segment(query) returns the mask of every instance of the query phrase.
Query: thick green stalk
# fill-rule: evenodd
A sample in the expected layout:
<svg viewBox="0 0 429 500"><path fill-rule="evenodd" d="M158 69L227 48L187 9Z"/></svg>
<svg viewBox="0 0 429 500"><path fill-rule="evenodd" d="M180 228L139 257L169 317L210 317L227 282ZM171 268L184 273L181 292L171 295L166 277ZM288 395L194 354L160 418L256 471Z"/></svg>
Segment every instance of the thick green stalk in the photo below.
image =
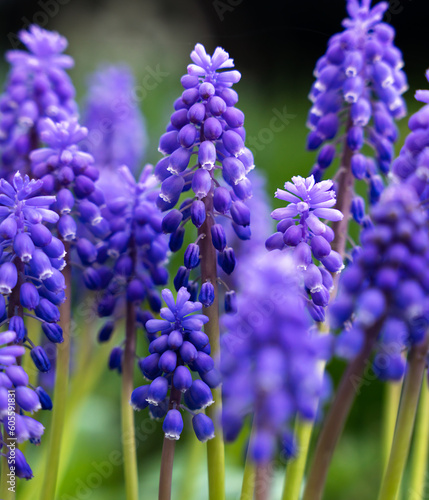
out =
<svg viewBox="0 0 429 500"><path fill-rule="evenodd" d="M71 287L72 283L71 274L71 266L69 261L70 251L70 244L66 243L66 266L63 272L65 280L67 297L64 303L60 305L60 325L63 331L64 342L57 345L57 351L55 381L53 400L54 405L52 415L50 435L45 472L44 484L41 493L40 500L55 500L56 496L56 489L65 419L69 385L70 351L71 309Z"/></svg>
<svg viewBox="0 0 429 500"><path fill-rule="evenodd" d="M246 459L242 484L242 488L240 498L240 500L252 500L253 498L255 487L255 466L250 458L248 452Z"/></svg>
<svg viewBox="0 0 429 500"><path fill-rule="evenodd" d="M171 500L172 480L174 459L175 447L176 441L168 438L164 437L162 452L160 472L159 489L159 500ZM170 394L169 409L174 409L180 404L181 398L181 392L172 386Z"/></svg>
<svg viewBox="0 0 429 500"><path fill-rule="evenodd" d="M405 380L394 438L392 445L389 461L382 483L378 499L381 500L395 500L400 489L402 478L407 460L413 431L419 396L426 365L427 354L429 342L429 332L427 332L425 340L419 344L411 348L408 361L408 369Z"/></svg>
<svg viewBox="0 0 429 500"><path fill-rule="evenodd" d="M205 448L201 442L196 437L192 430L187 438L188 444L185 461L186 465L182 474L178 495L178 500L188 500L194 497L194 494L196 486L195 477L197 476L203 461L204 463L203 454L205 452Z"/></svg>
<svg viewBox="0 0 429 500"><path fill-rule="evenodd" d="M428 462L429 442L429 390L427 378L424 376L420 397L416 428L413 447L411 467L411 475L409 492L410 500L417 499L423 499L424 495L426 475Z"/></svg>
<svg viewBox="0 0 429 500"><path fill-rule="evenodd" d="M269 499L271 479L270 464L256 466L255 473L255 500L267 500Z"/></svg>
<svg viewBox="0 0 429 500"><path fill-rule="evenodd" d="M39 345L39 341L41 336L41 324L37 321L32 318L27 317L25 320L27 331L27 335L32 341L35 345ZM32 361L31 356L25 355L22 359L22 365L29 377L29 383L35 386L39 385L38 384L38 378L39 372Z"/></svg>
<svg viewBox="0 0 429 500"><path fill-rule="evenodd" d="M205 332L209 337L213 356L217 363L220 350L219 311L218 289L217 282L217 268L216 251L212 244L211 227L214 223L213 210L213 189L204 200L207 216L205 222L199 229L198 233L202 237L199 242L200 247L201 265L201 277L202 283L208 281L213 284L215 291L215 299L212 305L207 308L203 308L203 313L209 317L209 321L205 326ZM221 388L212 390L215 402L216 403L207 408L206 414L215 421L215 437L207 442L209 490L209 500L225 500L225 468L224 445L221 426L217 425L218 416L221 411L222 403Z"/></svg>
<svg viewBox="0 0 429 500"><path fill-rule="evenodd" d="M298 456L287 465L285 482L282 496L282 500L298 500L300 496L305 469L313 428L313 421L304 421L300 419L297 419L295 425L295 436L298 444L299 450Z"/></svg>
<svg viewBox="0 0 429 500"><path fill-rule="evenodd" d="M286 468L286 474L282 498L282 500L298 500L300 496L306 466L308 457L314 422L310 421L304 421L297 418L295 425L295 435L299 449L299 453L296 459L289 462ZM320 335L325 335L329 333L329 324L327 320L319 325L319 329ZM326 362L320 361L319 366L320 376L323 377ZM331 300L336 297L336 289L333 289L331 296Z"/></svg>
<svg viewBox="0 0 429 500"><path fill-rule="evenodd" d="M338 252L343 257L344 257L348 233L348 227L351 210L351 204L354 194L354 177L351 168L351 160L354 152L348 147L346 139L344 139L343 150L340 162L340 168L337 179L337 199L335 208L341 211L344 217L341 221L332 223L332 228L335 234L335 237L331 245L332 249ZM352 124L350 118L346 128L346 132L351 128Z"/></svg>
<svg viewBox="0 0 429 500"><path fill-rule="evenodd" d="M134 304L127 302L126 321L126 333L125 346L122 367L122 386L121 405L122 441L124 464L125 483L126 495L126 500L138 500L138 478L135 435L134 420L134 410L130 404L131 394L134 388L134 370L136 347L135 315Z"/></svg>
<svg viewBox="0 0 429 500"><path fill-rule="evenodd" d="M349 413L355 398L358 387L363 380L365 368L384 318L383 318L370 329L366 333L364 346L359 354L348 366L344 373L334 399L319 436L312 462L309 472L306 487L304 493L303 500L321 500L329 467L337 444L344 428Z"/></svg>
<svg viewBox="0 0 429 500"><path fill-rule="evenodd" d="M385 394L384 397L383 416L382 423L382 444L383 474L387 466L391 449L396 423L402 388L402 382L386 382L384 389Z"/></svg>

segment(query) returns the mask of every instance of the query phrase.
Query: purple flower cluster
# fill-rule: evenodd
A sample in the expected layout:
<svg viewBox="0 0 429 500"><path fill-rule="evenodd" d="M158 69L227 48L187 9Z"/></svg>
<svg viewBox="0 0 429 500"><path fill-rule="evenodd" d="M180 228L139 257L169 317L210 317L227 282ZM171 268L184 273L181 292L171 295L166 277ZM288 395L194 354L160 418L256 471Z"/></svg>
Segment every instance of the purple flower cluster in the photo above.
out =
<svg viewBox="0 0 429 500"><path fill-rule="evenodd" d="M250 444L251 456L256 463L266 463L274 456L278 438L285 438L290 432L290 426L296 415L306 419L315 419L318 399L322 394L324 385L317 364L326 353L323 347L325 338L313 337L309 330L310 320L305 309L305 299L300 292L296 266L291 256L278 250L255 258L253 264L247 271L249 279L246 294L238 295L238 314L224 317L226 332L221 340L221 366L224 398L222 419L225 439L229 441L236 439L246 417L253 415L253 433Z"/></svg>
<svg viewBox="0 0 429 500"><path fill-rule="evenodd" d="M134 96L134 91L136 84L131 69L126 66L108 66L102 67L93 74L89 81L89 87L84 107L85 111L83 123L87 127L89 132L85 144L87 150L95 158L95 165L100 169L100 178L99 185L106 194L114 190L120 189L120 182L115 182L118 178L117 169L123 165L127 165L134 174L140 167L144 154L147 140L144 120L137 101Z"/></svg>
<svg viewBox="0 0 429 500"><path fill-rule="evenodd" d="M43 425L24 413L34 413L41 409L46 410L52 410L52 402L48 394L40 387L35 388L29 385L28 376L22 367L17 365L17 358L25 354L25 348L21 345L15 345L19 340L16 332L8 330L0 334L0 421L3 425L7 434L19 443L29 440L33 444L39 444L44 431ZM16 456L14 462L16 475L21 478L29 479L33 477L32 471L23 454L19 450L15 450ZM6 444L0 436L0 453ZM15 404L21 409L17 414Z"/></svg>
<svg viewBox="0 0 429 500"><path fill-rule="evenodd" d="M116 320L123 317L125 302L134 304L136 321L141 326L151 317L150 313L141 311L140 306L146 299L153 312L159 312L161 305L161 299L156 289L157 285L165 285L168 280L168 273L165 267L168 249L167 239L162 232L162 214L155 204L158 196L157 181L152 174L152 167L148 164L143 170L137 183L128 168L124 166L119 169L124 187L124 195L108 200L102 211L103 220L108 226L107 235L95 242L80 236L76 246L82 264L87 267L82 275L86 288L99 292L97 307L99 316L105 318L111 317L99 332L99 341L108 341L114 330ZM110 366L121 370L122 349L118 347L112 351Z"/></svg>
<svg viewBox="0 0 429 500"><path fill-rule="evenodd" d="M30 168L28 156L31 151L40 144L39 128L40 120L47 117L51 118L54 122L65 120L77 114L77 107L74 100L75 92L73 85L65 70L73 66L73 60L69 56L62 54L67 46L67 40L57 33L47 31L33 24L28 31L20 31L19 38L29 51L13 50L7 53L7 60L12 65L8 78L5 92L0 99L0 109L1 113L0 128L1 177L10 177L15 171L19 170L23 173L30 173Z"/></svg>
<svg viewBox="0 0 429 500"><path fill-rule="evenodd" d="M375 373L382 379L398 380L403 376L405 369L405 360L402 352L413 344L421 342L427 330L429 309L428 294L429 289L428 272L429 239L427 227L427 215L420 205L418 197L412 187L405 185L395 185L386 189L377 205L372 208L371 215L374 225L363 229L361 235L362 248L357 250L354 261L344 272L340 281L340 290L339 297L330 307L331 325L343 329L337 340L337 354L350 359L359 353L366 335L378 335L374 365Z"/></svg>
<svg viewBox="0 0 429 500"><path fill-rule="evenodd" d="M302 271L305 288L311 299L308 304L310 313L316 321L324 321L324 309L329 303L331 289L333 284L331 273L339 273L344 266L340 254L332 249L330 244L334 238L334 233L332 229L319 219L338 221L344 217L339 210L332 208L336 202L336 196L331 179L315 183L314 176L305 178L299 176L293 177L291 182L285 182L285 190L278 189L275 194L276 198L288 202L288 206L274 210L271 215L274 220L278 220L277 231L266 240L266 248L270 250L292 250L297 267ZM313 263L313 258L323 265L319 267Z"/></svg>
<svg viewBox="0 0 429 500"><path fill-rule="evenodd" d="M38 196L43 186L42 181L30 180L27 175L23 178L18 171L14 176L12 185L2 178L0 182L0 247L1 251L0 264L0 316L4 322L9 322L9 329L16 332L17 344L28 340L21 312L23 308L32 311L41 322L44 333L51 342L57 343L63 340L61 327L56 324L59 320L59 306L65 299L65 282L61 271L65 265L65 245L57 238L53 236L47 225L56 223L60 216L50 208L55 202L55 196ZM32 357L39 370L47 372L50 368L50 364L41 346L31 350ZM12 304L12 295L18 289L18 300ZM5 297L9 299L8 316ZM11 309L11 304L15 309Z"/></svg>
<svg viewBox="0 0 429 500"><path fill-rule="evenodd" d="M100 208L104 203L104 196L100 189L96 188L95 183L99 175L98 169L93 165L94 161L91 155L82 151L77 144L87 136L87 129L78 124L75 118L69 120L55 123L50 119L45 119L41 122L39 127L41 139L47 146L32 151L30 155L32 175L42 181L44 194L57 194L57 202L54 207L60 216L57 228L59 235L64 241L71 242L76 239L77 231L77 223L74 214L78 214L82 222L87 223L87 226L95 236L103 236L108 229L107 222L100 216Z"/></svg>
<svg viewBox="0 0 429 500"><path fill-rule="evenodd" d="M214 362L210 355L211 350L208 336L201 331L204 324L209 321L208 317L198 313L202 307L202 303L190 301L190 293L183 287L178 291L176 303L170 290L164 288L162 295L167 307L160 310L161 319L148 320L145 327L151 339L148 356L139 361L140 368L145 378L152 381L149 385L140 386L132 392L131 403L135 410L141 410L149 406L151 416L158 419L164 417L163 428L166 438L178 440L183 429L183 420L179 409L185 409L193 415L193 428L198 439L203 442L214 437L214 425L210 418L200 411L213 403L211 389L220 385L220 375L214 367ZM193 379L191 371L198 373L201 379Z"/></svg>
<svg viewBox="0 0 429 500"><path fill-rule="evenodd" d="M308 136L307 146L309 150L320 149L313 172L318 181L337 156L337 145L344 139L344 146L351 157L351 169L355 179L365 179L369 185L369 198L372 203L377 201L383 189L383 181L379 173L388 174L394 152L393 144L397 139L398 133L394 120L402 118L407 111L402 95L408 89L405 73L401 70L403 66L402 55L393 43L395 32L391 26L380 21L388 6L387 2L381 2L371 9L371 0L347 0L347 9L350 17L343 21L344 31L330 38L326 54L318 61L315 71L316 79L309 96L313 103L308 116L308 125L311 130ZM375 151L376 161L361 152L365 143Z"/></svg>
<svg viewBox="0 0 429 500"><path fill-rule="evenodd" d="M195 227L201 228L207 219L206 229L210 231L213 245L218 253L218 261L221 268L229 275L235 267L235 257L233 249L227 245L224 227L215 220L215 216L225 216L232 219L238 237L249 239L250 211L244 201L252 196L251 184L246 175L254 166L252 153L245 146L244 114L235 106L239 95L230 87L241 79L238 71L228 69L233 67L233 61L223 49L217 48L211 57L199 43L191 54L192 63L188 67L188 74L181 79L184 90L181 97L175 101L175 110L171 117L166 133L160 139L159 150L166 155L156 166L155 173L162 184L158 202L162 210L169 210L177 204L182 193L192 190L193 196L184 200L178 209L171 210L164 218L163 226L164 232L171 233L170 249L177 252L182 246L186 222L191 220ZM176 289L187 285L190 268L198 267L199 259L198 244L192 243L185 253L185 266L180 269L175 282ZM223 181L215 175L218 170L222 175Z"/></svg>
<svg viewBox="0 0 429 500"><path fill-rule="evenodd" d="M225 219L220 221L225 230L226 238L229 243L234 249L237 259L236 267L233 274L229 275L225 273L221 274L221 283L227 288L224 297L224 312L228 313L232 313L236 312L236 289L239 293L247 289L247 275L245 271L253 262L256 256L266 252L264 244L266 240L272 232L273 228L270 219L267 220L267 214L271 211L265 186L266 182L264 177L257 170L253 170L248 177L252 181L253 195L246 203L252 214L251 224L243 230L249 230L249 239L237 236L236 230L233 229L229 221Z"/></svg>
<svg viewBox="0 0 429 500"><path fill-rule="evenodd" d="M410 131L400 152L400 154L393 163L392 170L395 175L400 181L412 185L416 190L423 201L427 200L429 196L428 184L429 178L429 156L428 152L429 140L429 90L418 90L415 95L415 99L426 104L421 109L411 116L408 123ZM426 73L426 77L429 82L429 69Z"/></svg>

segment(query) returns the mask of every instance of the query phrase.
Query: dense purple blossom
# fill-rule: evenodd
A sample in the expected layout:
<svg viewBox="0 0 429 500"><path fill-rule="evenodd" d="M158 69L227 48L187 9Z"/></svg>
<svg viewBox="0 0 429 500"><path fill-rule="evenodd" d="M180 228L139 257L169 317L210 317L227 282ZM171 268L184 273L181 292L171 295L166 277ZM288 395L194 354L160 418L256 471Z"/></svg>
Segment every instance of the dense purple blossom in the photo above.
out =
<svg viewBox="0 0 429 500"><path fill-rule="evenodd" d="M100 179L98 185L104 191L105 195L122 187L117 171L120 166L127 165L134 174L140 169L147 141L144 119L134 94L136 83L131 69L124 65L119 66L102 66L89 78L89 86L84 106L84 124L89 130L88 136L84 143L85 149L94 156L95 164L100 169Z"/></svg>
<svg viewBox="0 0 429 500"><path fill-rule="evenodd" d="M49 396L41 387L37 388L30 386L28 376L22 367L17 365L17 358L25 354L25 348L21 345L15 345L18 339L15 331L8 330L0 333L0 421L3 425L7 435L16 442L21 443L28 440L33 444L39 444L44 431L43 425L24 413L32 414L41 409L52 409L52 403ZM16 475L21 478L29 479L33 477L31 469L21 451L16 457ZM6 435L4 439L0 438L0 452L4 452L2 448L8 444ZM19 413L13 407L15 402L19 407Z"/></svg>
<svg viewBox="0 0 429 500"><path fill-rule="evenodd" d="M396 177L402 182L412 185L416 190L424 202L428 199L429 163L428 147L429 143L429 90L417 90L414 98L426 104L421 109L411 116L408 123L410 132L405 141L404 145L401 149L400 154L393 163L392 170ZM426 73L426 77L429 81L429 69Z"/></svg>
<svg viewBox="0 0 429 500"><path fill-rule="evenodd" d="M293 177L291 182L285 182L285 190L278 189L275 194L276 197L289 203L286 207L275 209L271 215L274 220L278 220L277 231L267 239L266 246L268 250L287 250L292 252L297 266L301 271L305 288L311 299L309 309L315 321L322 321L324 317L323 307L328 304L332 285L332 279L329 273L339 273L343 267L342 259L338 252L332 250L330 244L334 238L333 230L319 219L338 221L344 217L339 210L332 208L336 202L336 196L331 179L315 183L313 175L305 179L299 176ZM313 258L322 265L317 266L313 263Z"/></svg>
<svg viewBox="0 0 429 500"><path fill-rule="evenodd" d="M75 92L73 85L65 70L73 66L72 58L62 53L68 45L66 39L57 33L47 31L33 24L28 31L20 31L19 38L29 51L13 50L8 52L6 57L11 66L4 93L0 99L0 109L1 113L0 128L1 176L9 178L15 171L19 170L23 173L30 173L30 168L28 156L32 149L40 145L39 125L41 119L48 117L56 122L65 120L77 114L77 107L74 100Z"/></svg>
<svg viewBox="0 0 429 500"><path fill-rule="evenodd" d="M428 294L428 262L429 238L427 228L427 215L419 204L419 199L412 187L404 185L395 185L388 188L383 194L380 201L371 211L372 225L363 229L361 233L361 248L356 252L354 261L344 272L340 281L340 292L338 298L330 307L331 322L333 327L344 328L337 339L337 353L346 358L354 358L362 347L365 335L375 337L377 341L374 369L379 378L397 380L401 378L405 369L405 359L402 353L411 345L421 342L427 331L429 309Z"/></svg>
<svg viewBox="0 0 429 500"><path fill-rule="evenodd" d="M393 144L397 140L398 132L394 120L405 116L406 108L402 95L408 88L405 74L402 70L403 64L401 52L393 45L395 32L391 26L380 21L388 7L387 2L381 2L371 8L371 0L348 0L347 7L349 17L343 21L344 31L330 38L326 54L317 61L315 72L316 79L309 96L313 103L308 116L308 126L311 130L308 136L307 146L309 150L316 150L320 148L313 172L318 181L323 175L325 171L334 161L337 154L337 144L342 144L351 163L350 167L355 178L365 179L369 186L369 198L372 203L377 201L383 188L383 182L380 174L388 174L394 152ZM374 150L376 161L366 155L362 150L365 142Z"/></svg>
<svg viewBox="0 0 429 500"><path fill-rule="evenodd" d="M246 174L254 168L253 155L245 145L244 114L235 106L239 97L231 87L241 79L240 72L231 69L234 65L227 52L218 47L210 57L201 44L197 44L191 54L192 63L188 67L188 73L180 79L184 90L181 97L176 100L167 130L160 140L159 149L165 156L156 166L155 173L162 184L158 202L163 211L176 207L182 193L192 191L191 195L175 209L167 214L164 229L171 233L170 248L174 252L182 247L185 223L191 220L195 227L211 231L213 244L218 254L218 265L229 275L235 267L235 256L225 237L223 228L218 222L219 217L224 216L231 219L238 235L245 239L249 238L250 210L244 202L252 196L251 184ZM187 282L189 273L182 273L183 277L178 275L175 285L177 289ZM185 261L185 269L190 269Z"/></svg>
<svg viewBox="0 0 429 500"><path fill-rule="evenodd" d="M189 301L191 294L183 286L178 292L176 302L170 290L164 288L162 295L167 307L161 309L160 313L161 319L152 319L147 321L145 327L152 340L149 346L149 355L139 361L140 368L145 378L152 381L150 385L141 386L134 390L130 400L132 405L137 411L149 407L152 418L164 418L163 429L168 439L179 439L183 426L183 422L179 409L187 409L194 417L194 429L198 438L203 441L214 437L214 427L210 419L206 417L207 421L201 422L197 412L214 403L210 389L218 386L220 382L220 375L214 367L214 362L210 355L210 344L207 335L201 331L204 324L209 321L208 317L199 313L202 307L202 303ZM197 372L201 379L193 379L191 372Z"/></svg>
<svg viewBox="0 0 429 500"><path fill-rule="evenodd" d="M165 285L168 280L168 273L166 269L168 242L162 231L162 215L155 203L159 192L157 180L152 173L152 166L147 165L143 170L137 182L128 168L124 166L118 169L123 187L121 191L123 195L108 199L101 212L104 221L107 225L107 234L93 241L84 237L79 238L76 247L80 260L86 268L83 274L83 279L87 288L98 292L97 301L98 316L108 319L99 332L99 341L108 341L113 333L116 322L123 316L126 302L132 303L135 311L135 321L141 327L151 316L149 312L144 313L139 309L142 303L147 302L148 308L155 312L159 312L161 305L161 299L155 287ZM120 356L115 358L118 362L113 363L112 368L122 369ZM120 353L117 348L114 353Z"/></svg>
<svg viewBox="0 0 429 500"><path fill-rule="evenodd" d="M246 293L238 295L238 313L233 316L224 315L224 325L226 332L222 338L221 361L223 380L223 413L222 418L225 438L229 441L236 438L246 417L253 415L254 433L251 438L250 447L253 460L259 463L266 463L272 458L279 440L288 432L296 414L305 419L315 419L318 400L322 393L323 383L317 363L326 353L323 346L326 339L315 337L309 332L310 320L305 309L305 297L300 293L299 282L295 264L290 255L277 251L256 256L247 271L248 279Z"/></svg>

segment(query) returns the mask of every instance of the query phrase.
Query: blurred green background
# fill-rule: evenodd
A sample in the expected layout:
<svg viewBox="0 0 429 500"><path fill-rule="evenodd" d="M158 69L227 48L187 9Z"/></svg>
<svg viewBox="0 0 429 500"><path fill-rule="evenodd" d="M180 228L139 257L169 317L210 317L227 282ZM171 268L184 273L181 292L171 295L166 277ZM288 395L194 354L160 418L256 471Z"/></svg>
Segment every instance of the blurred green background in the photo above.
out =
<svg viewBox="0 0 429 500"><path fill-rule="evenodd" d="M202 42L211 53L218 44L228 51L243 75L236 88L240 96L240 107L245 113L248 138L258 169L266 175L269 195L294 174L306 175L313 164L314 154L306 152L306 117L309 106L307 95L313 80L312 71L317 58L323 54L329 36L339 30L345 11L343 1L277 1L253 2L245 0L184 1L114 0L48 0L44 1L2 0L0 4L0 48L3 52L15 46L17 31L32 22L62 33L69 39L68 53L75 58L75 67L71 72L80 102L84 96L87 76L101 63L127 62L135 73L149 137L146 162L158 162L157 142L168 120L174 100L181 94L180 76L185 73L191 51L196 42ZM95 345L96 321L88 311L91 306L78 304L75 311L76 331L74 372L75 376L69 408L58 500L119 500L124 498L120 437L120 378L106 369L108 353L115 340L102 349ZM358 396L331 468L325 498L331 500L375 499L381 473L380 444L383 391L380 382L371 382ZM412 100L415 89L428 86L423 74L429 62L426 27L429 13L428 3L408 0L390 2L388 18L398 31L397 44L403 51L410 84L407 96L410 114L420 107ZM173 499L206 499L205 446L196 444L188 431L177 445ZM161 426L151 421L146 412L136 413L141 499L156 499L162 434ZM243 461L244 435L237 444L227 446L227 500L239 499ZM18 500L33 500L40 486L40 467L47 435L40 448L28 447L28 459L37 478L18 487ZM288 114L287 123L281 131L270 130L270 121L277 112ZM274 491L280 489L284 466L279 462L274 469ZM145 85L145 76L154 72L159 75L157 83L149 88ZM340 362L329 367L336 382L344 366ZM406 118L400 124L402 142L407 130ZM44 415L44 422L49 434L49 415ZM8 67L0 67L3 81ZM144 342L141 338L140 351L144 353ZM136 375L136 386L143 381Z"/></svg>

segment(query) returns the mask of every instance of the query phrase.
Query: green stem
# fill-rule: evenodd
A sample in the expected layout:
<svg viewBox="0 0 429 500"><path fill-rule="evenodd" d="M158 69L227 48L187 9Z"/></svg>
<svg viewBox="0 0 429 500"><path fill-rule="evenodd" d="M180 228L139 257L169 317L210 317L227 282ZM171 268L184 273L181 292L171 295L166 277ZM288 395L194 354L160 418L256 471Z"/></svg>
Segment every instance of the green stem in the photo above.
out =
<svg viewBox="0 0 429 500"><path fill-rule="evenodd" d="M134 387L134 369L136 346L135 315L134 304L127 302L126 323L126 333L125 346L122 367L122 388L121 405L122 441L124 464L125 483L126 495L126 500L138 500L138 477L134 420L134 411L130 403L131 394Z"/></svg>
<svg viewBox="0 0 429 500"><path fill-rule="evenodd" d="M411 466L411 476L409 493L414 496L411 498L423 499L424 495L426 475L428 461L429 441L429 393L428 380L424 378L421 391L414 442Z"/></svg>
<svg viewBox="0 0 429 500"><path fill-rule="evenodd" d="M270 468L270 464L256 466L255 479L255 500L268 500L269 498L271 478Z"/></svg>
<svg viewBox="0 0 429 500"><path fill-rule="evenodd" d="M54 500L56 495L56 489L65 419L69 385L70 351L71 309L71 288L72 284L71 273L71 267L69 262L70 250L70 244L66 243L66 266L63 272L68 296L63 304L60 305L60 325L63 331L64 342L57 345L57 351L55 381L53 400L54 404L51 423L51 430L46 462L44 483L41 494L41 500Z"/></svg>
<svg viewBox="0 0 429 500"><path fill-rule="evenodd" d="M384 389L385 392L382 425L382 430L383 474L387 466L391 449L396 423L402 388L402 381L400 382L386 382Z"/></svg>
<svg viewBox="0 0 429 500"><path fill-rule="evenodd" d="M309 473L306 487L304 493L303 500L321 500L323 495L324 488L328 471L335 449L343 430L357 391L359 386L363 380L364 371L379 331L384 319L384 317L365 333L365 343L363 348L359 354L348 366L344 373L334 399L319 436Z"/></svg>
<svg viewBox="0 0 429 500"><path fill-rule="evenodd" d="M27 333L28 336L36 346L40 344L41 330L41 326L39 322L31 318L26 318L25 323L26 323ZM29 383L35 386L39 385L38 384L38 378L39 372L32 361L31 356L25 355L22 360L22 365L29 377Z"/></svg>
<svg viewBox="0 0 429 500"><path fill-rule="evenodd" d="M331 245L332 249L338 252L344 258L347 239L349 222L351 210L351 205L354 194L354 177L351 168L351 160L354 152L348 147L346 138L344 139L342 156L340 162L340 168L337 179L337 192L338 194L335 208L341 211L344 218L340 221L332 223L332 228L335 234L335 237ZM353 125L350 117L346 127L346 136L348 131Z"/></svg>
<svg viewBox="0 0 429 500"><path fill-rule="evenodd" d="M286 468L286 474L282 498L282 500L298 500L300 496L304 474L307 462L310 445L314 424L312 421L304 421L297 418L295 425L295 435L299 449L299 453L295 460L290 461ZM325 335L329 333L329 324L327 320L319 325L319 331L320 335ZM323 377L326 362L319 362L319 369L320 377ZM336 292L336 288L332 291L331 300L335 298Z"/></svg>
<svg viewBox="0 0 429 500"><path fill-rule="evenodd" d="M194 497L194 493L196 485L194 478L197 476L200 469L204 447L200 441L199 442L192 430L187 438L189 442L187 452L186 466L182 474L179 491L178 490L180 500L189 500Z"/></svg>
<svg viewBox="0 0 429 500"><path fill-rule="evenodd" d="M250 447L249 445L246 457L243 479L242 484L242 489L241 491L240 500L252 500L253 498L255 487L255 466L251 458L250 453ZM253 435L253 431L254 427L252 427L251 436Z"/></svg>
<svg viewBox="0 0 429 500"><path fill-rule="evenodd" d="M300 496L306 463L313 429L313 422L297 419L295 426L295 435L299 448L299 455L287 465L285 482L283 491L282 500L298 500Z"/></svg>
<svg viewBox="0 0 429 500"><path fill-rule="evenodd" d="M207 216L205 221L198 231L198 235L205 235L200 239L201 273L202 284L207 281L213 284L215 291L215 299L212 305L207 308L203 308L203 313L209 317L209 321L205 326L205 332L209 338L213 356L216 363L219 357L220 349L219 310L219 304L217 280L217 268L216 251L212 244L211 227L214 223L213 208L213 188L204 200ZM225 468L224 445L223 437L221 428L217 423L219 414L221 413L222 401L221 388L212 390L215 403L206 409L206 413L215 423L215 429L216 433L215 437L207 442L208 471L209 487L209 500L225 500Z"/></svg>
<svg viewBox="0 0 429 500"><path fill-rule="evenodd" d="M424 341L417 345L411 348L408 361L408 369L404 384L403 394L401 400L396 428L389 461L382 483L378 499L381 500L395 500L400 489L401 482L408 456L420 391L426 365L426 359L429 343L429 333L427 333Z"/></svg>
<svg viewBox="0 0 429 500"><path fill-rule="evenodd" d="M171 498L172 482L173 470L175 447L176 441L168 438L164 437L162 452L160 472L159 489L159 500L170 500ZM170 395L169 408L171 409L175 408L180 404L181 398L181 394L172 384Z"/></svg>

